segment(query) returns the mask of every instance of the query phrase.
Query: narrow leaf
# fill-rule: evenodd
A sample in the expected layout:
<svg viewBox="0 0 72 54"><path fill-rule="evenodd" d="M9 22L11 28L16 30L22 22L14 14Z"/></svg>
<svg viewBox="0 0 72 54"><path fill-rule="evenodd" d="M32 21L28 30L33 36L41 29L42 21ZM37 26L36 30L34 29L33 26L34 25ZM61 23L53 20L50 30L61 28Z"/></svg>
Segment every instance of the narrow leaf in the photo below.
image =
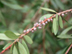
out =
<svg viewBox="0 0 72 54"><path fill-rule="evenodd" d="M5 27L6 25L5 20L0 10L0 19L2 22Z"/></svg>
<svg viewBox="0 0 72 54"><path fill-rule="evenodd" d="M71 26L67 28L63 31L62 32L61 34L65 34L70 30L72 29L72 26Z"/></svg>
<svg viewBox="0 0 72 54"><path fill-rule="evenodd" d="M27 43L32 44L33 43L32 39L28 36L27 35L25 36L24 37L27 42Z"/></svg>
<svg viewBox="0 0 72 54"><path fill-rule="evenodd" d="M0 39L3 40L13 40L9 38L8 38L5 34L1 33L0 34Z"/></svg>
<svg viewBox="0 0 72 54"><path fill-rule="evenodd" d="M18 54L17 48L14 46L13 50L13 54Z"/></svg>
<svg viewBox="0 0 72 54"><path fill-rule="evenodd" d="M10 52L13 54L13 52L14 44L13 44L10 49Z"/></svg>
<svg viewBox="0 0 72 54"><path fill-rule="evenodd" d="M57 5L60 9L65 10L65 7L63 3L59 0L55 0L55 1Z"/></svg>
<svg viewBox="0 0 72 54"><path fill-rule="evenodd" d="M19 10L23 8L19 5L18 4L10 3L4 0L1 0L2 3L7 6L13 9Z"/></svg>
<svg viewBox="0 0 72 54"><path fill-rule="evenodd" d="M8 31L5 32L5 35L10 38L13 39L17 39L19 37L17 36L12 32L8 30Z"/></svg>
<svg viewBox="0 0 72 54"><path fill-rule="evenodd" d="M26 50L28 54L30 54L29 50L27 46L27 45L23 39L22 42L22 43Z"/></svg>
<svg viewBox="0 0 72 54"><path fill-rule="evenodd" d="M57 12L51 9L41 7L41 9L46 11L55 12L55 13Z"/></svg>
<svg viewBox="0 0 72 54"><path fill-rule="evenodd" d="M56 37L66 39L68 38L72 38L72 36L67 34L62 34Z"/></svg>
<svg viewBox="0 0 72 54"><path fill-rule="evenodd" d="M57 22L56 18L54 18L53 23L53 31L56 36L58 30L57 27Z"/></svg>
<svg viewBox="0 0 72 54"><path fill-rule="evenodd" d="M61 16L59 16L59 23L61 28L63 28L63 24Z"/></svg>
<svg viewBox="0 0 72 54"><path fill-rule="evenodd" d="M24 46L19 42L18 41L18 45L20 54L27 54L27 52Z"/></svg>
<svg viewBox="0 0 72 54"><path fill-rule="evenodd" d="M7 48L12 42L11 42L7 44L3 47L3 50Z"/></svg>

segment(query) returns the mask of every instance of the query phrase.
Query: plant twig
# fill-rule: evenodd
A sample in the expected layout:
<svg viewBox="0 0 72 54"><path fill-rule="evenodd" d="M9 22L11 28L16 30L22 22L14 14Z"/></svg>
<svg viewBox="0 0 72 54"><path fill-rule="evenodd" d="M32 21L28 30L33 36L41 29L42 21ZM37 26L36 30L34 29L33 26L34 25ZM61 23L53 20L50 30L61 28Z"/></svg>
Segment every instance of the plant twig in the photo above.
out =
<svg viewBox="0 0 72 54"><path fill-rule="evenodd" d="M65 54L69 54L68 53L70 50L72 46L72 44L71 44Z"/></svg>
<svg viewBox="0 0 72 54"><path fill-rule="evenodd" d="M29 33L29 32L33 31L36 26L36 29L39 25L38 23L37 25L33 27L32 26L31 31L30 30L25 33L23 33L18 37L20 38L18 38L10 45L4 50L1 52L0 53L1 54L2 54L7 50L10 48L11 48L11 46L17 42L24 36ZM71 11L72 13L72 9L70 9L59 13L57 13L48 18L41 22L40 23L42 24L49 20L50 20L55 17L56 17L56 14L61 15Z"/></svg>

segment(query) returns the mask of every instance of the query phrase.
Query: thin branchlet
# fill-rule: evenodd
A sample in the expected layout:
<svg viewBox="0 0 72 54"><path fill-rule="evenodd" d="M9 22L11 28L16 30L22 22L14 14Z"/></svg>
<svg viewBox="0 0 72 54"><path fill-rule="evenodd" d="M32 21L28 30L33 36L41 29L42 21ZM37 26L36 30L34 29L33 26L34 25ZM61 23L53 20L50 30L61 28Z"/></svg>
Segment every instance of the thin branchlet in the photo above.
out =
<svg viewBox="0 0 72 54"><path fill-rule="evenodd" d="M39 20L39 23L35 23L34 25L35 26L31 28L23 31L23 33L18 37L20 38L18 38L10 45L4 50L0 52L0 54L2 54L7 50L11 48L11 46L17 42L22 38L24 38L22 37L26 35L30 32L33 32L37 30L36 28L38 27L40 30L42 28L41 25L44 25L53 20L51 19L55 17L56 17L57 14L60 16L63 16L69 12L71 12L72 14L72 9L67 10L62 12L57 13L48 18L44 17L44 20L43 21Z"/></svg>

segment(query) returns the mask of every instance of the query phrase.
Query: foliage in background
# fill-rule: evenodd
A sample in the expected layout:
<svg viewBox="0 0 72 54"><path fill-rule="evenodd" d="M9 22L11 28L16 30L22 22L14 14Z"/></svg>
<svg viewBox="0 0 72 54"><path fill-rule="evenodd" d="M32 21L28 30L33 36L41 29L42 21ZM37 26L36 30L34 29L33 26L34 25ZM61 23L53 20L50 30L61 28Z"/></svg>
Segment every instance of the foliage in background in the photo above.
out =
<svg viewBox="0 0 72 54"><path fill-rule="evenodd" d="M72 1L71 0L62 0L62 1L61 0L47 0L47 1L46 0L13 0L13 1L12 0L0 0L0 51L1 51L6 48L7 46L9 46L15 39L18 38L19 35L23 32L23 30L29 28L33 27L33 24L36 22L40 19L43 20L43 18L44 16L50 17L52 14L55 14L53 13L54 11L53 12L45 11L44 10L40 10L45 8L48 8L49 9L49 8L55 10L56 12L59 12L64 10L72 8ZM72 16L71 16L72 14L71 13L69 13L63 17L56 15L56 18L53 19L53 22L50 22L43 28L40 30L35 31L34 33L30 33L28 34L29 35L24 37L24 39L20 40L21 41L17 43L11 47L11 50L7 52L5 52L5 54L11 54L13 52L13 54L17 54L20 53L21 54L25 53L25 54L29 54L30 51L30 54L43 54L46 53L46 54L64 54L72 42L71 41L72 41L71 37L72 38ZM69 54L72 54L72 52L70 51ZM3 40L9 40L9 41L3 41ZM43 6L44 8L41 8ZM41 8L39 11L39 8ZM21 50L18 50L18 49L21 49ZM47 10L47 9L45 9L45 10ZM28 48L30 49L28 50ZM63 21L63 24L62 21ZM45 15L43 16L43 15ZM61 29L61 28L63 28ZM4 34L4 33L6 33ZM56 34L54 35L54 34ZM24 40L26 40L24 41ZM32 40L34 40L32 41ZM20 42L22 42L20 43ZM27 46L27 45L29 45ZM18 47L20 47L18 48ZM14 49L12 50L12 49ZM22 51L22 50L24 50ZM46 1L46 2L45 2ZM51 10L50 11L51 11ZM41 16L42 16L42 17ZM33 44L32 44L33 43ZM6 44L7 44L7 45ZM5 46L6 45L6 46ZM5 47L4 46L5 46ZM27 51L27 52L26 52Z"/></svg>

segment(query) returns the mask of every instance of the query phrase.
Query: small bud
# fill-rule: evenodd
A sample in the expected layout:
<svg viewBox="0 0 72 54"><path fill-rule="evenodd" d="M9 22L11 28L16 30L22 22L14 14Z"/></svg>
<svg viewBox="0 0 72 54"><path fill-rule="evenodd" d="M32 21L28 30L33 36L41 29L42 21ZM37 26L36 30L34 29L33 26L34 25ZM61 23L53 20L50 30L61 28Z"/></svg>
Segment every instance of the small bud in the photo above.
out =
<svg viewBox="0 0 72 54"><path fill-rule="evenodd" d="M27 29L27 33L29 30L30 29Z"/></svg>
<svg viewBox="0 0 72 54"><path fill-rule="evenodd" d="M36 24L33 25L36 26Z"/></svg>
<svg viewBox="0 0 72 54"><path fill-rule="evenodd" d="M64 16L64 14L61 15Z"/></svg>
<svg viewBox="0 0 72 54"><path fill-rule="evenodd" d="M29 28L29 32L30 31L33 29Z"/></svg>
<svg viewBox="0 0 72 54"><path fill-rule="evenodd" d="M25 33L26 33L26 30L22 31Z"/></svg>
<svg viewBox="0 0 72 54"><path fill-rule="evenodd" d="M36 25L38 24L37 22Z"/></svg>
<svg viewBox="0 0 72 54"><path fill-rule="evenodd" d="M34 31L35 30L32 30L32 34Z"/></svg>
<svg viewBox="0 0 72 54"><path fill-rule="evenodd" d="M39 23L43 22L41 21L43 20L39 20Z"/></svg>
<svg viewBox="0 0 72 54"><path fill-rule="evenodd" d="M45 23L47 24L49 22L46 21Z"/></svg>
<svg viewBox="0 0 72 54"><path fill-rule="evenodd" d="M40 29L43 28L39 26L38 28Z"/></svg>
<svg viewBox="0 0 72 54"><path fill-rule="evenodd" d="M34 27L34 30L36 30L36 27Z"/></svg>
<svg viewBox="0 0 72 54"><path fill-rule="evenodd" d="M41 23L39 23L39 26L41 26Z"/></svg>
<svg viewBox="0 0 72 54"><path fill-rule="evenodd" d="M44 21L46 18L47 17L44 17Z"/></svg>
<svg viewBox="0 0 72 54"><path fill-rule="evenodd" d="M48 19L48 22L50 22L50 19Z"/></svg>
<svg viewBox="0 0 72 54"><path fill-rule="evenodd" d="M44 25L45 27L45 23L41 23Z"/></svg>
<svg viewBox="0 0 72 54"><path fill-rule="evenodd" d="M50 20L52 21L54 19L51 18Z"/></svg>

